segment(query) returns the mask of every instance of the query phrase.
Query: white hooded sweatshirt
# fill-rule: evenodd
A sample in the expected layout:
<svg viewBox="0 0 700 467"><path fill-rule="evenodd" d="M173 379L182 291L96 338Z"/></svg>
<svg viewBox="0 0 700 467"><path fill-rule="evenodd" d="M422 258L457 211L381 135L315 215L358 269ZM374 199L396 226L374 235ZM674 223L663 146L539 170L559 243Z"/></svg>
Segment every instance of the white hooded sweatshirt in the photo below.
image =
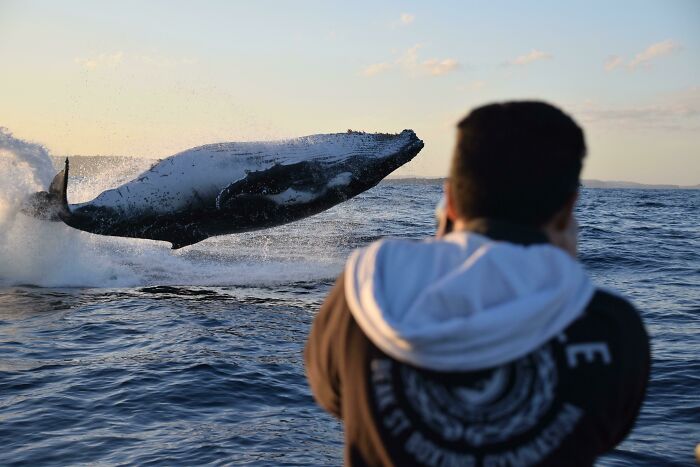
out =
<svg viewBox="0 0 700 467"><path fill-rule="evenodd" d="M561 249L550 244L523 246L512 243L497 241L473 232L454 232L440 240L413 241L395 240L378 241L366 248L355 251L348 260L345 272L345 295L355 320L370 340L381 350L397 360L424 368L439 371L472 371L494 367L524 356L561 332L582 313L594 293L594 288L581 264Z"/></svg>

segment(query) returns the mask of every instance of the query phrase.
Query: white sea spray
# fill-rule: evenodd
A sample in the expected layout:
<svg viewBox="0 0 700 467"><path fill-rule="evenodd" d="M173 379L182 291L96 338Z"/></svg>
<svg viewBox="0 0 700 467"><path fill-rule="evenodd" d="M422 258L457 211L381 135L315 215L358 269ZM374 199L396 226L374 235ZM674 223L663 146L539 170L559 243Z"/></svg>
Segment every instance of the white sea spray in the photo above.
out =
<svg viewBox="0 0 700 467"><path fill-rule="evenodd" d="M103 252L97 244L89 239L89 235L70 228L62 223L38 220L21 213L21 207L28 196L38 191L46 190L56 171L54 167L48 150L43 146L16 138L6 128L0 128L0 284L7 285L27 284L46 286L96 285L101 286L130 284L134 282L133 274L115 261L113 255Z"/></svg>

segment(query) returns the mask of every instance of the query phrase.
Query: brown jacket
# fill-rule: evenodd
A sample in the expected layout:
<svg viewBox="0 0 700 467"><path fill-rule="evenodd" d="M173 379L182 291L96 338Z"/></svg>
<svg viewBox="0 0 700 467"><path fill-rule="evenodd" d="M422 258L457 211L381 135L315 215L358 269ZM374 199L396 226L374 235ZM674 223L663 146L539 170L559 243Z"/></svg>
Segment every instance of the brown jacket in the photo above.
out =
<svg viewBox="0 0 700 467"><path fill-rule="evenodd" d="M524 357L499 367L470 372L438 372L415 367L387 356L370 341L357 324L347 304L341 274L315 319L305 351L307 377L315 398L324 409L343 420L345 432L345 463L349 465L512 466L539 465L592 465L596 457L611 450L626 437L633 425L643 401L650 371L650 351L648 337L637 311L625 300L600 290L596 292L583 314L560 334ZM487 232L499 240L503 232Z"/></svg>

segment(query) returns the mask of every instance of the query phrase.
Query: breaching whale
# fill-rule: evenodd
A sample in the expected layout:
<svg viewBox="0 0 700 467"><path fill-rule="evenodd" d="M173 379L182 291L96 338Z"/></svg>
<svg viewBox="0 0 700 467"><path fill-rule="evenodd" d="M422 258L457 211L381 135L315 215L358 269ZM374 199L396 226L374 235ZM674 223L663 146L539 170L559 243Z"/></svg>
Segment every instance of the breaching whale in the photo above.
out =
<svg viewBox="0 0 700 467"><path fill-rule="evenodd" d="M105 191L89 202L68 205L67 198L69 162L54 178L47 192L37 192L25 203L24 212L44 219L59 220L74 228L97 234L169 241L175 249L196 243L212 236L250 231L284 224L316 214L353 197L374 186L390 173L416 156L425 144L409 129L397 134L377 134L349 131L345 133L315 135L277 142L237 142L212 144L190 149L160 161L135 179L116 188Z"/></svg>

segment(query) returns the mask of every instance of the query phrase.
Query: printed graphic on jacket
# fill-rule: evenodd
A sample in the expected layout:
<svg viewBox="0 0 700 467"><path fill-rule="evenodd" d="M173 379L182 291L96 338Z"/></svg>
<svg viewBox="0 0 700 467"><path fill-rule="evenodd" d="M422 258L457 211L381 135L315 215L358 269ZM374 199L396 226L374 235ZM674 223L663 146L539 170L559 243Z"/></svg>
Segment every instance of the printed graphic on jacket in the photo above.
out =
<svg viewBox="0 0 700 467"><path fill-rule="evenodd" d="M394 449L393 455L409 463L433 466L521 466L537 464L551 455L574 430L586 411L575 403L576 397L568 398L568 389L560 387L560 380L580 380L576 373L581 366L598 365L609 366L613 362L606 342L567 343L565 333L535 351L509 364L488 370L468 373L436 373L415 368L388 358L375 358L370 363L369 381L374 410L383 436Z"/></svg>

